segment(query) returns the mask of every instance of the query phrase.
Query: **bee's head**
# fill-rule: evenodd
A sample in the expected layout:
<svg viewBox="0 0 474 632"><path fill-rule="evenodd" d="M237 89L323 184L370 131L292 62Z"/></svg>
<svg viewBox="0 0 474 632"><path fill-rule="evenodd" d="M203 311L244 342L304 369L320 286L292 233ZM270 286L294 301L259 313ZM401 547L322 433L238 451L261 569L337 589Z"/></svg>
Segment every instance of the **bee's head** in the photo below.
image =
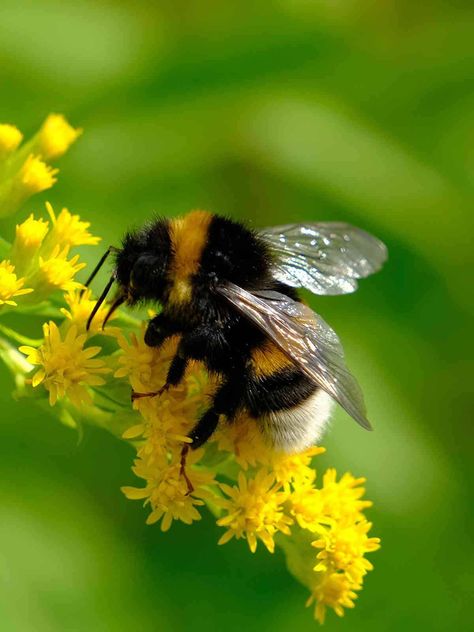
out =
<svg viewBox="0 0 474 632"><path fill-rule="evenodd" d="M170 246L167 225L165 220L158 220L138 231L127 233L123 240L122 248L109 248L87 281L86 286L90 283L110 253L115 252L115 267L111 278L97 302L95 307L89 318L88 327L99 307L104 301L113 284L117 282L118 288L116 296L103 323L103 327L108 319L118 306L126 302L130 305L135 304L142 300L153 300L160 301L166 284L166 278L170 254Z"/></svg>
<svg viewBox="0 0 474 632"><path fill-rule="evenodd" d="M170 255L170 247L167 226L165 221L158 221L136 232L129 233L124 237L122 248L116 253L115 278L119 286L119 290L129 304L134 304L142 300L153 300L160 301L165 287Z"/></svg>

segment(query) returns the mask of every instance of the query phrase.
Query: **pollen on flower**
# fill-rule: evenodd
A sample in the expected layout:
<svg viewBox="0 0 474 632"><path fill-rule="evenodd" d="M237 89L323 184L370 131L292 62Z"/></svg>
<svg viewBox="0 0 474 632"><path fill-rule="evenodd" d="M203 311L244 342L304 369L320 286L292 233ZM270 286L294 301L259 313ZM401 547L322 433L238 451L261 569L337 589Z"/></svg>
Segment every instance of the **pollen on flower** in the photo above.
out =
<svg viewBox="0 0 474 632"><path fill-rule="evenodd" d="M63 208L57 217L51 204L47 201L46 208L52 223L52 229L49 238L53 244L58 244L70 246L87 245L96 245L101 241L100 237L94 236L89 232L90 222L82 221L79 215L75 214L71 214L67 208Z"/></svg>
<svg viewBox="0 0 474 632"><path fill-rule="evenodd" d="M95 346L84 348L87 338L86 334L78 335L76 326L70 327L63 339L55 322L51 321L43 325L44 343L38 348L23 345L19 350L26 355L29 363L40 368L33 376L31 383L34 388L42 384L49 392L49 401L52 406L59 400L67 396L76 407L80 407L82 403L88 404L93 402L88 388L105 384L102 376L110 371L103 360L94 357L101 352L101 347Z"/></svg>
<svg viewBox="0 0 474 632"><path fill-rule="evenodd" d="M25 278L17 278L15 271L15 267L7 260L0 261L0 306L5 304L11 306L15 306L18 304L12 299L15 297L27 294L33 292L33 288L24 288Z"/></svg>
<svg viewBox="0 0 474 632"><path fill-rule="evenodd" d="M69 253L69 245L61 249L57 244L47 259L40 256L39 261L39 267L37 283L38 291L47 292L56 289L60 289L65 291L74 290L78 288L83 288L82 284L74 280L75 274L85 267L86 263L78 263L79 255L76 255L69 259L67 257Z"/></svg>
<svg viewBox="0 0 474 632"><path fill-rule="evenodd" d="M17 177L17 188L21 188L21 197L24 199L34 194L51 188L57 180L56 176L59 170L51 167L43 161L40 157L30 154L22 166Z"/></svg>
<svg viewBox="0 0 474 632"><path fill-rule="evenodd" d="M12 125L8 124L0 124L0 159L5 158L18 148L23 138L23 135L18 128Z"/></svg>
<svg viewBox="0 0 474 632"><path fill-rule="evenodd" d="M219 499L218 504L225 512L223 516L217 520L217 524L227 529L220 539L218 544L224 544L234 537L238 539L243 538L247 540L250 550L255 553L259 539L272 554L275 547L274 537L279 531L289 536L293 520L285 514L283 505L287 499L289 493L281 491L281 485L275 482L274 474L261 468L253 478L247 478L242 470L239 474L236 487L225 484L219 485L228 498Z"/></svg>
<svg viewBox="0 0 474 632"><path fill-rule="evenodd" d="M41 127L36 139L37 151L46 159L53 160L63 155L81 134L83 130L73 128L68 122L63 115L53 113L48 116Z"/></svg>

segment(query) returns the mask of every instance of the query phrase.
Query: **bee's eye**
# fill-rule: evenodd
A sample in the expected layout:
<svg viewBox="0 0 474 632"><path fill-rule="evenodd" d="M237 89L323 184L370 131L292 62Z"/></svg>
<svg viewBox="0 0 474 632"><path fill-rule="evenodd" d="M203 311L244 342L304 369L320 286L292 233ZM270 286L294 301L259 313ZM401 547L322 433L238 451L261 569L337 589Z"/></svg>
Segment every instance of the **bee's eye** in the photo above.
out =
<svg viewBox="0 0 474 632"><path fill-rule="evenodd" d="M154 281L159 271L159 260L156 256L149 254L144 254L139 257L134 264L130 276L130 288L137 290L146 290Z"/></svg>

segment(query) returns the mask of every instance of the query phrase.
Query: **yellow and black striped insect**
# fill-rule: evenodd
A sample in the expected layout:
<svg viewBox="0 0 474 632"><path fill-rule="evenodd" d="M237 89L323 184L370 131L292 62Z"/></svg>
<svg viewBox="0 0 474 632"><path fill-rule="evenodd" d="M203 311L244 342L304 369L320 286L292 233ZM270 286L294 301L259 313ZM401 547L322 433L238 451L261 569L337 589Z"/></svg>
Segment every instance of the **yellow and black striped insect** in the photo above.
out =
<svg viewBox="0 0 474 632"><path fill-rule="evenodd" d="M193 211L178 219L157 219L140 230L125 234L121 248L109 248L89 279L88 284L110 253L115 252L115 266L112 276L89 318L89 324L114 283L118 284L118 294L109 311L109 315L122 303L133 305L143 301L154 301L161 305L161 312L148 323L144 341L151 347L159 347L170 336L180 335L176 354L171 363L165 385L156 393L140 393L134 397L159 395L182 380L189 360L202 361L209 372L220 376L220 384L208 409L196 423L190 434L192 449L206 442L214 432L222 414L230 424L239 411L246 411L276 449L297 452L318 441L329 419L333 402L338 402L363 428L370 429L360 386L345 365L343 350L337 336L321 317L301 302L295 288L304 287L316 294L342 294L355 291L358 280L377 271L386 259L387 251L382 242L360 229L341 223L293 224L255 231L227 218L204 211Z"/></svg>

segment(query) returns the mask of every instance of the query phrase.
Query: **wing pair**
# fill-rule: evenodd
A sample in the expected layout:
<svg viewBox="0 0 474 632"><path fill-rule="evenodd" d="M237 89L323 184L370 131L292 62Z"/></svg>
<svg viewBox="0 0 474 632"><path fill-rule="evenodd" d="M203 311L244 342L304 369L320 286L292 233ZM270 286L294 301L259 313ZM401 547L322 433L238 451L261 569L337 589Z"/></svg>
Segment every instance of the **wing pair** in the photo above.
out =
<svg viewBox="0 0 474 632"><path fill-rule="evenodd" d="M358 383L346 366L342 347L337 335L321 317L306 306L278 292L270 291L251 293L232 283L228 283L218 288L218 292L224 297L241 313L255 324L312 380L336 401L363 427L370 430L371 426L367 419L363 395ZM287 225L263 230L259 235L266 243L273 257L273 277L291 287L304 287L317 294L331 295L348 293L357 289L357 280L378 271L387 257L387 250L382 242L360 229L341 223L320 223L303 225Z"/></svg>

